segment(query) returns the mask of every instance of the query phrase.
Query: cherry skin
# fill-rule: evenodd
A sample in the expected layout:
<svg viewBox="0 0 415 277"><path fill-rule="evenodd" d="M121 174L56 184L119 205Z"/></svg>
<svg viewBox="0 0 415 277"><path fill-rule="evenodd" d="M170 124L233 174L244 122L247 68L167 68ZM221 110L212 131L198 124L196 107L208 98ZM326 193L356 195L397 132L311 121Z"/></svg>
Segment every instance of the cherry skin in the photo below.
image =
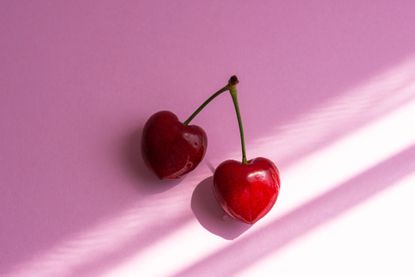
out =
<svg viewBox="0 0 415 277"><path fill-rule="evenodd" d="M217 200L227 214L234 218L249 224L253 224L266 215L271 210L277 199L280 188L280 178L278 169L270 160L261 157L250 160L245 164L234 160L228 160L221 163L214 172L214 193Z"/></svg>
<svg viewBox="0 0 415 277"><path fill-rule="evenodd" d="M207 136L203 129L194 125L186 125L179 121L177 116L173 113L168 111L161 111L152 115L147 121L144 127L142 136L142 155L147 164L155 173L161 179L176 179L193 170L200 162L203 158L207 147Z"/></svg>

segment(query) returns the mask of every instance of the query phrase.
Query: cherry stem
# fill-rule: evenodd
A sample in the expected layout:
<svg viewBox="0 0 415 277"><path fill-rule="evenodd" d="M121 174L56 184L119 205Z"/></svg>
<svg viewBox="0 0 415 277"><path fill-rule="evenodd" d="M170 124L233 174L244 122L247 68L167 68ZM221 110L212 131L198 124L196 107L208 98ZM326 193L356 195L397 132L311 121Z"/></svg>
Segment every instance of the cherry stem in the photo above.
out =
<svg viewBox="0 0 415 277"><path fill-rule="evenodd" d="M216 92L212 95L197 108L185 122L184 120L184 125L188 125L193 119L195 117L203 110L205 106L206 106L215 98L224 92L228 90L229 90L229 86L227 84L226 86L222 88Z"/></svg>
<svg viewBox="0 0 415 277"><path fill-rule="evenodd" d="M243 125L240 112L237 96L237 92L236 85L239 82L236 76L232 76L228 83L230 95L231 94L235 109L235 110L237 117L240 134L241 145L242 151L242 162L243 164L247 164L248 162L246 157L246 153L244 136L244 132Z"/></svg>
<svg viewBox="0 0 415 277"><path fill-rule="evenodd" d="M212 100L224 92L229 91L231 95L234 104L235 110L237 117L240 134L241 143L242 151L242 163L247 164L248 162L246 156L245 144L244 135L244 131L238 103L236 86L239 82L236 76L232 76L229 80L227 85L216 92L212 95L199 106L183 124L188 125Z"/></svg>

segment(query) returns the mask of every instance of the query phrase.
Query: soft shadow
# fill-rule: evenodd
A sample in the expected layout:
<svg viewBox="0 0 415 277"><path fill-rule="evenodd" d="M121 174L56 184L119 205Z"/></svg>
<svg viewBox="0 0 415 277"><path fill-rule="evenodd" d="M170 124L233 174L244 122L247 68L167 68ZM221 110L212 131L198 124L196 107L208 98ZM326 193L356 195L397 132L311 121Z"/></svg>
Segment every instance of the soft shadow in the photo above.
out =
<svg viewBox="0 0 415 277"><path fill-rule="evenodd" d="M185 269L174 276L200 276L208 273L213 276L232 276L269 254L275 253L285 246L319 226L326 223L391 186L415 170L415 144L359 175L354 177L325 193L308 202L264 227L241 239L229 246L216 252ZM229 257L233 257L232 263L229 263ZM241 249L250 249L250 251L241 251Z"/></svg>
<svg viewBox="0 0 415 277"><path fill-rule="evenodd" d="M141 193L148 194L154 194L164 192L179 184L185 177L185 176L179 179L173 180L160 180L145 163L142 156L141 146L143 126L130 131L130 133L125 136L121 148L122 162L127 173L137 181L134 183Z"/></svg>
<svg viewBox="0 0 415 277"><path fill-rule="evenodd" d="M199 222L205 229L214 234L228 240L232 240L238 237L252 226L236 220L227 215L219 205L216 200L213 193L213 176L207 178L197 185L192 195L191 204L191 208L195 216Z"/></svg>

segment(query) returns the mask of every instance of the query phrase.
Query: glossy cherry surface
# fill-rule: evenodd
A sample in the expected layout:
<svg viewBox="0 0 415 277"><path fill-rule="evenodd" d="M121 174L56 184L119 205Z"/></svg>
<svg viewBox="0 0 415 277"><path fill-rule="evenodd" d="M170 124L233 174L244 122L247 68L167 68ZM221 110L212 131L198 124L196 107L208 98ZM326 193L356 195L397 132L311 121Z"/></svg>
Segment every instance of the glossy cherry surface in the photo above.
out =
<svg viewBox="0 0 415 277"><path fill-rule="evenodd" d="M193 170L200 162L204 156L207 146L207 136L203 129L194 125L186 125L179 121L177 117L174 113L167 111L161 111L152 115L147 121L143 129L142 150L143 157L148 165L160 179L176 179Z"/></svg>
<svg viewBox="0 0 415 277"><path fill-rule="evenodd" d="M280 188L280 178L278 169L271 161L265 158L258 158L247 161L247 165L234 160L228 160L221 163L214 172L214 193L216 198L226 213L233 217L249 224L255 223L270 211L277 199Z"/></svg>

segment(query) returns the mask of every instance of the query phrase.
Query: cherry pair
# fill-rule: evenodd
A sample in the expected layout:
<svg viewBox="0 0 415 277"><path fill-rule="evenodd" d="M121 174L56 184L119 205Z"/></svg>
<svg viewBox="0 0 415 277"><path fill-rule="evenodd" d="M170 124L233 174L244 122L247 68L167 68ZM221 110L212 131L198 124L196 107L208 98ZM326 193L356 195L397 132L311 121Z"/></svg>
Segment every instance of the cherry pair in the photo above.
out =
<svg viewBox="0 0 415 277"><path fill-rule="evenodd" d="M243 127L238 103L236 86L239 82L236 76L229 78L228 84L208 98L183 124L174 113L167 111L157 112L148 119L143 129L142 150L144 160L160 179L176 179L193 170L203 158L207 148L207 135L201 127L189 124L194 117L211 101L219 95L226 91L230 92L234 105L239 126L242 150L242 162L227 160L221 163L214 172L214 193L217 200L227 214L246 223L253 224L269 212L276 201L280 187L280 180L278 168L269 160L263 157L247 160L246 156Z"/></svg>

